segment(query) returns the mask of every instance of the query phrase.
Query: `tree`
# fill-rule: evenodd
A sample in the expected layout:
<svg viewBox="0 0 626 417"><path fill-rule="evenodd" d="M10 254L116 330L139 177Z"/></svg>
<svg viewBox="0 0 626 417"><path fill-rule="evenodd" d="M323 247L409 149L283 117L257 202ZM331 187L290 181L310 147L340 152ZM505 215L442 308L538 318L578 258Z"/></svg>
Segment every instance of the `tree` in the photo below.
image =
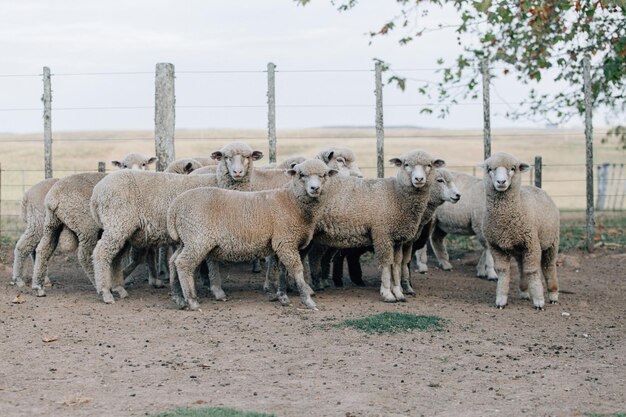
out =
<svg viewBox="0 0 626 417"><path fill-rule="evenodd" d="M418 85L418 91L440 103L439 117L445 117L453 105L460 99L478 96L480 63L483 59L504 76L516 76L520 81L530 84L537 82L549 74L555 74L554 81L563 83L564 90L554 95L541 94L533 87L524 103L508 115L514 118L523 116L536 117L557 124L584 112L582 88L583 82L582 61L585 56L590 56L592 64L592 86L594 106L605 106L618 114L626 109L626 1L578 0L526 0L494 2L490 0L474 1L452 0L393 0L399 12L376 30L369 32L370 42L381 36L397 36L399 45L406 45L415 41L427 31L444 28L428 28L422 25L431 7L450 5L457 11L458 22L453 25L463 52L452 62L439 61L441 78L437 83ZM340 12L346 12L359 5L357 0L330 0ZM391 74L387 80L402 89L406 89L407 79L400 74ZM306 5L311 0L294 0L301 5ZM383 63L386 70L391 71L389 63ZM431 107L421 111L432 112Z"/></svg>

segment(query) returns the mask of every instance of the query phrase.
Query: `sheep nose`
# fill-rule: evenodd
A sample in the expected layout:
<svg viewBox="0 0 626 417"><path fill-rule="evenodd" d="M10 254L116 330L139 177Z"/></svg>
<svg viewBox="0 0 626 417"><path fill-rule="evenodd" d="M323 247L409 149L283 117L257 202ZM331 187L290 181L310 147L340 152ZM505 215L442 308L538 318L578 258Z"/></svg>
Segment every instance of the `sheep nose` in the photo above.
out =
<svg viewBox="0 0 626 417"><path fill-rule="evenodd" d="M424 177L414 177L414 181L418 183L420 183L424 182Z"/></svg>
<svg viewBox="0 0 626 417"><path fill-rule="evenodd" d="M311 192L315 192L319 191L320 187L321 186L312 186L314 185L310 186L309 188Z"/></svg>
<svg viewBox="0 0 626 417"><path fill-rule="evenodd" d="M506 180L497 180L497 182L499 185L503 185L506 184Z"/></svg>
<svg viewBox="0 0 626 417"><path fill-rule="evenodd" d="M461 198L461 194L460 193L456 193L455 196L458 200L459 199Z"/></svg>

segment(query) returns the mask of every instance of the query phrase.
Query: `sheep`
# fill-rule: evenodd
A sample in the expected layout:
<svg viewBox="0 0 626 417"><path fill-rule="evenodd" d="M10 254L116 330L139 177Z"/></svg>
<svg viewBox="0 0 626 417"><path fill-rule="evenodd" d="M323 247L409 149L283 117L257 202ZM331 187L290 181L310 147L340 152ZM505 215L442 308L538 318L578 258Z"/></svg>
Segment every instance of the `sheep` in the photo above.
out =
<svg viewBox="0 0 626 417"><path fill-rule="evenodd" d="M154 157L149 157L142 153L137 152L133 152L126 155L122 161L115 160L111 161L112 165L122 169L145 170L149 169L149 165L157 162L158 158Z"/></svg>
<svg viewBox="0 0 626 417"><path fill-rule="evenodd" d="M310 296L312 291L304 280L303 267L299 251L305 249L310 242L323 204L327 179L338 173L320 161L312 159L296 165L285 172L292 178L288 187L267 191L240 193L235 191L210 188L200 188L183 193L175 199L168 210L167 227L171 240L181 243L170 261L172 272L170 276L175 300L180 305L187 305L192 311L199 308L192 273L207 256L214 261L243 261L276 254L296 281L302 302L307 308L318 309ZM211 280L211 286L215 293L222 292L220 280Z"/></svg>
<svg viewBox="0 0 626 417"><path fill-rule="evenodd" d="M507 305L510 278L510 260L512 256L517 261L520 273L520 298L531 299L536 309L541 310L545 305L541 273L547 282L549 303L554 304L558 303L558 280L556 272L556 263L559 245L560 216L558 208L545 191L537 187L521 185L521 173L528 171L530 166L508 153L499 152L486 159L481 165L485 170L483 179L485 190L485 211L483 217L483 233L493 257L498 278L496 293L496 305L500 310Z"/></svg>
<svg viewBox="0 0 626 417"><path fill-rule="evenodd" d="M218 167L209 165L210 166L203 166L197 169L190 173L192 175L204 175L208 174L215 175Z"/></svg>
<svg viewBox="0 0 626 417"><path fill-rule="evenodd" d="M95 284L91 256L98 237L99 230L90 215L89 202L94 185L107 175L103 173L83 173L69 176L59 180L52 186L46 195L44 205L45 218L43 222L43 229L41 238L37 246L33 273L32 286L38 296L45 296L44 281L48 266L49 260L55 250L64 230L69 230L75 235L78 241L78 260L91 282ZM124 172L130 169L145 170L148 166L156 161L156 157L149 157L140 153L129 153L121 161L113 161L113 165L121 167Z"/></svg>
<svg viewBox="0 0 626 417"><path fill-rule="evenodd" d="M496 280L497 276L493 267L493 258L487 249L487 245L482 232L482 225L484 209L484 187L482 179L462 173L453 172L454 182L464 196L458 204L444 204L436 210L431 229L430 242L441 268L445 271L451 270L452 266L449 261L449 257L446 247L444 238L449 233L464 235L476 235L478 241L484 248L477 267L477 277L486 277L490 280ZM418 263L418 272L425 273L429 270L426 263L426 250L424 246L416 256Z"/></svg>
<svg viewBox="0 0 626 417"><path fill-rule="evenodd" d="M112 288L123 298L127 295L121 280L120 255L127 242L135 248L155 248L171 244L166 227L166 215L168 207L175 197L187 190L198 187L217 186L217 178L213 175L186 176L168 173L153 172L119 171L109 175L94 187L90 205L91 214L96 224L104 231L93 252L93 260L96 288L105 303L113 303ZM111 288L112 278L116 287Z"/></svg>
<svg viewBox="0 0 626 417"><path fill-rule="evenodd" d="M252 191L250 184L251 180L251 173L253 169L254 161L260 160L263 156L262 151L254 150L248 145L240 142L233 142L226 145L219 150L212 153L210 157L218 161L217 164L216 174L218 187L223 188L244 191Z"/></svg>
<svg viewBox="0 0 626 417"><path fill-rule="evenodd" d="M23 277L24 271L24 261L30 253L34 265L36 257L35 250L43 234L45 215L44 201L46 195L50 189L59 179L51 178L42 181L34 185L25 192L22 199L22 219L26 224L26 228L17 243L14 250L14 257L13 274L10 284L22 287L25 285ZM60 235L59 239L61 246L66 250L71 250L77 246L76 237L65 227ZM45 283L49 283L49 279L46 273L45 279Z"/></svg>
<svg viewBox="0 0 626 417"><path fill-rule="evenodd" d="M193 158L184 158L173 161L167 167L164 172L180 174L189 174L203 167L203 166L200 162Z"/></svg>
<svg viewBox="0 0 626 417"><path fill-rule="evenodd" d="M213 159L209 157L201 156L192 156L191 159L193 159L197 161L201 164L202 167L211 166L215 166L217 162Z"/></svg>
<svg viewBox="0 0 626 417"><path fill-rule="evenodd" d="M398 169L396 177L380 179L358 179L335 177L327 186L327 202L324 206L314 239L315 243L337 248L345 248L373 246L378 263L382 269L381 278L381 296L385 302L406 301L400 285L401 272L399 267L403 257L402 248L403 244L413 240L417 233L421 218L427 206L431 187L435 176L434 168L442 167L445 162L421 150L413 150L390 160ZM393 274L393 287L390 283Z"/></svg>
<svg viewBox="0 0 626 417"><path fill-rule="evenodd" d="M333 147L320 151L315 157L325 162L330 167L339 171L342 175L362 178L363 176L356 162L356 157L354 153L350 148L340 147Z"/></svg>
<svg viewBox="0 0 626 417"><path fill-rule="evenodd" d="M402 284L404 292L411 295L415 295L415 292L411 286L409 278L409 272L408 265L412 251L425 245L429 233L429 229L435 210L445 202L457 203L460 199L461 195L456 187L452 173L444 168L436 168L435 173L434 182L430 189L430 193L428 203L420 221L416 239L412 242L407 242L405 257L402 264ZM358 264L358 256L364 252L364 248L352 248L345 251L344 255L355 255L349 258L349 265L352 279L358 283L362 282L360 271L360 267L357 268ZM359 274L353 278L352 274Z"/></svg>

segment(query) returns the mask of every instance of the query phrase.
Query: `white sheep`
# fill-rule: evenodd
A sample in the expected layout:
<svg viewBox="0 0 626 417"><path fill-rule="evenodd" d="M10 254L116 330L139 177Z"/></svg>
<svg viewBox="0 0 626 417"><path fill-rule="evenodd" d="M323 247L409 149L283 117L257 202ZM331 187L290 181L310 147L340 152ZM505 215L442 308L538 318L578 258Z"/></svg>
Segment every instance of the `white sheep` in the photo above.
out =
<svg viewBox="0 0 626 417"><path fill-rule="evenodd" d="M181 158L170 163L167 167L164 172L171 173L186 175L191 173L203 167L203 166L200 162L193 158Z"/></svg>
<svg viewBox="0 0 626 417"><path fill-rule="evenodd" d="M201 156L192 156L191 159L193 159L199 162L202 166L202 167L211 166L215 166L217 162L213 159L209 157Z"/></svg>
<svg viewBox="0 0 626 417"><path fill-rule="evenodd" d="M341 176L352 176L361 178L363 176L356 162L356 156L352 149L344 147L332 147L320 151L315 157L325 162L330 168L338 170Z"/></svg>
<svg viewBox="0 0 626 417"><path fill-rule="evenodd" d="M454 181L464 197L456 204L445 203L436 210L433 220L430 239L431 245L441 268L445 271L451 270L452 266L449 261L449 257L444 239L448 233L470 236L476 235L478 242L482 245L483 249L477 268L477 277L485 277L490 280L498 280L493 264L493 259L487 248L487 244L482 233L482 226L484 210L484 185L482 179L462 173L453 172ZM428 271L425 246L416 253L418 272L424 273Z"/></svg>
<svg viewBox="0 0 626 417"><path fill-rule="evenodd" d="M303 268L299 251L305 249L311 240L323 202L326 179L338 173L319 160L308 160L285 172L292 178L289 186L273 190L247 193L211 188L201 188L189 191L176 198L169 208L167 225L171 239L181 243L170 262L176 267L176 276L172 270L171 276L176 301L194 310L199 307L195 290L193 272L207 256L214 261L243 261L276 254L296 281L303 304L309 308L316 309L316 305L310 297L311 291L304 279ZM221 282L212 279L211 287L215 294L221 292ZM184 297L184 302L177 293L178 281Z"/></svg>
<svg viewBox="0 0 626 417"><path fill-rule="evenodd" d="M63 231L68 230L74 234L78 241L78 261L92 283L95 284L91 256L98 237L99 229L93 220L90 213L89 204L94 185L107 175L103 173L82 173L68 176L56 182L47 193L44 202L45 218L43 224L42 236L36 248L36 255L33 273L32 286L38 296L45 296L44 283L49 261L56 248ZM143 170L148 169L149 165L156 161L156 157L149 157L140 153L130 153L123 158L121 162L113 161L114 166L120 166L124 172L131 169Z"/></svg>
<svg viewBox="0 0 626 417"><path fill-rule="evenodd" d="M23 278L24 274L24 263L27 257L31 255L34 266L36 257L36 248L43 235L45 212L44 201L46 195L50 189L59 179L51 178L42 181L34 185L25 192L22 199L22 218L26 225L25 230L16 244L14 251L14 262L12 279L10 283L19 287L23 287L25 283ZM75 249L77 244L76 237L69 229L64 228L59 237L60 245L65 251ZM46 273L45 282L50 282Z"/></svg>
<svg viewBox="0 0 626 417"><path fill-rule="evenodd" d="M119 171L109 175L94 187L90 204L92 217L103 232L93 252L93 259L96 287L106 303L113 303L112 289L122 297L128 295L123 287L120 263L122 250L127 243L136 248L155 248L171 244L166 227L166 217L167 209L176 196L192 188L218 185L214 175L183 175L157 172ZM115 286L111 287L112 282Z"/></svg>
<svg viewBox="0 0 626 417"><path fill-rule="evenodd" d="M435 174L434 168L442 167L445 162L421 150L414 150L389 161L399 168L396 177L383 179L335 178L327 184L327 200L314 237L314 242L337 248L347 248L373 246L378 263L382 270L381 277L381 294L385 302L405 301L401 286L401 264L403 256L402 245L415 239L422 216L426 208ZM393 275L393 287L390 283Z"/></svg>
<svg viewBox="0 0 626 417"><path fill-rule="evenodd" d="M553 304L558 303L558 280L556 272L556 263L559 245L560 215L557 207L545 191L533 186L521 186L522 173L529 170L530 166L507 153L499 152L486 159L481 165L484 169L485 205L483 224L483 232L493 257L498 278L496 293L496 307L503 308L507 305L510 279L510 261L512 256L517 261L520 273L520 297L524 299L531 298L536 309L543 309L545 303L541 276L542 272L547 284L549 301Z"/></svg>

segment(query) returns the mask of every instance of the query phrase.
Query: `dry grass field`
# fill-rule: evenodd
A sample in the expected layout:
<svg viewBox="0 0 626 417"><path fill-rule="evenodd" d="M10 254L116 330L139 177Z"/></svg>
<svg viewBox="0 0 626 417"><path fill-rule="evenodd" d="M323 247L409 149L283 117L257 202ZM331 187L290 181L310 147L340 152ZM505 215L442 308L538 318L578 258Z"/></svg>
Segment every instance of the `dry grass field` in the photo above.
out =
<svg viewBox="0 0 626 417"><path fill-rule="evenodd" d="M542 155L544 165L543 186L562 210L579 210L585 208L585 142L582 130L531 129L525 130L494 130L492 137L492 151L507 151L532 164L536 155ZM60 177L76 172L96 170L99 161L106 161L107 169L111 169L110 161L132 151L139 151L148 154L154 154L153 131L92 131L88 132L54 132L53 157L54 176ZM43 146L41 134L13 135L0 135L1 194L4 231L20 230L22 226L16 216L19 212L19 201L25 189L43 179ZM481 175L481 170L476 167L483 155L482 130L442 130L407 128L388 128L385 133L385 160L411 149L421 148L444 158L452 169ZM334 145L352 147L355 151L365 175L373 178L376 174L376 141L374 128L315 128L317 129L278 130L277 150L278 160L294 155L312 155L325 147ZM207 155L230 141L239 140L265 152L267 157L262 162L269 162L267 135L266 130L229 130L208 129L204 130L178 130L175 137L176 157ZM604 131L595 131L595 163L622 163L626 161L626 154L614 144L601 144ZM395 170L387 165L385 175L394 175ZM527 184L531 183L533 172L527 175Z"/></svg>

